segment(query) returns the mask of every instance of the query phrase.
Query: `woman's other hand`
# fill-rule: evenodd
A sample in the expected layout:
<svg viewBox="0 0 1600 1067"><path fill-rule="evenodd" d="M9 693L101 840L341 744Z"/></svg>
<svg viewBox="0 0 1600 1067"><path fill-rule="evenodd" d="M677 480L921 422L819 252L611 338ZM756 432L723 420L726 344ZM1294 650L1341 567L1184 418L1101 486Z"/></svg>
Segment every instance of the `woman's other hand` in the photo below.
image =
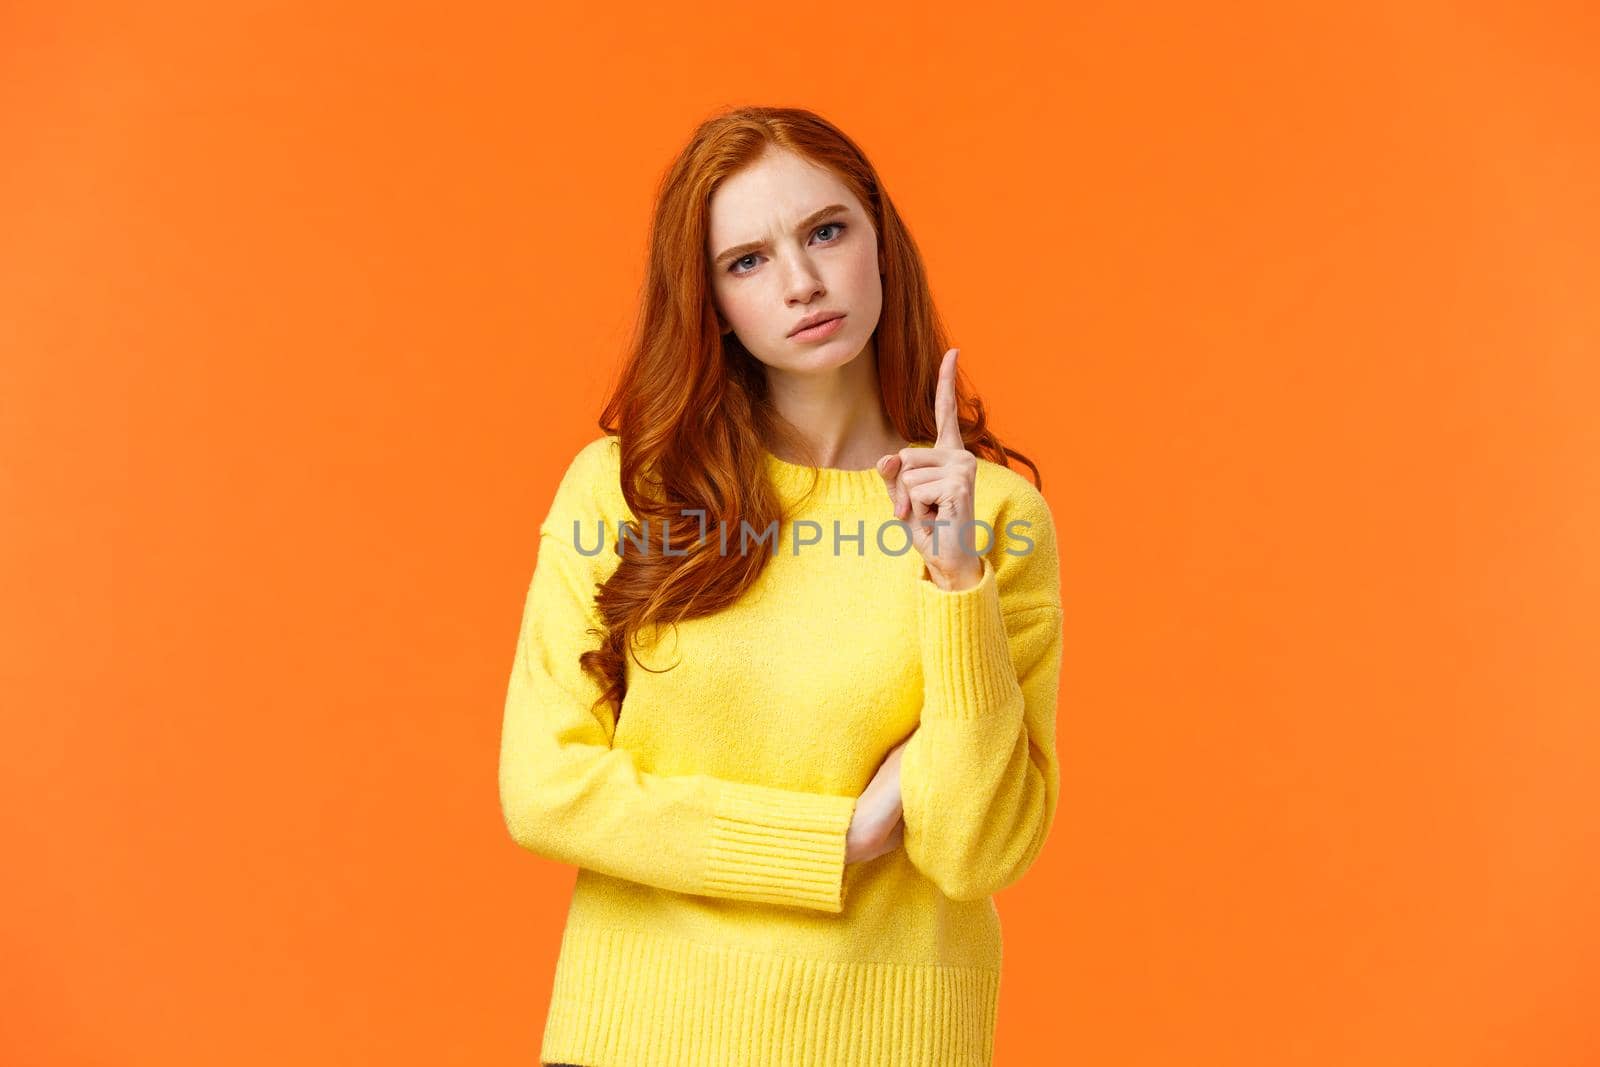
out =
<svg viewBox="0 0 1600 1067"><path fill-rule="evenodd" d="M868 861L901 846L903 839L903 823L899 773L902 749L909 742L908 738L889 751L857 802L854 815L847 833L846 863Z"/></svg>
<svg viewBox="0 0 1600 1067"><path fill-rule="evenodd" d="M923 558L929 579L947 592L973 587L984 574L982 558L976 550L977 529L973 516L977 457L965 448L959 427L956 382L956 361L959 349L947 350L941 364L935 399L936 440L933 448L908 447L880 458L878 469L885 482L897 520L909 521L912 543Z"/></svg>

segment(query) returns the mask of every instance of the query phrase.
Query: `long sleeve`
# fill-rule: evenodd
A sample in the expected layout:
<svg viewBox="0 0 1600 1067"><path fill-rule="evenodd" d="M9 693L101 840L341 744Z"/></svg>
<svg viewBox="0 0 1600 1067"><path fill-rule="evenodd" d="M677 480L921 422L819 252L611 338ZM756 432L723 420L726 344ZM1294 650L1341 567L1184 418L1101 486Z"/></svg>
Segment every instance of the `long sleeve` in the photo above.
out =
<svg viewBox="0 0 1600 1067"><path fill-rule="evenodd" d="M1055 718L1062 646L1059 574L1053 526L1043 498L1030 493L1014 512L1027 518L1033 551L1003 560L1000 572L987 554L979 584L953 593L919 578L918 603L924 694L921 722L902 753L901 784L908 858L951 899L976 901L1017 881L1039 855L1053 822L1059 794L1059 765L1055 750Z"/></svg>
<svg viewBox="0 0 1600 1067"><path fill-rule="evenodd" d="M589 631L602 625L593 601L602 556L585 557L558 530L566 509L560 503L577 496L583 474L576 467L564 482L551 517L540 529L540 547L524 610L506 696L499 764L499 795L506 827L518 845L549 858L666 890L746 901L758 901L837 913L843 904L846 837L857 798L850 796L794 791L703 775L659 775L641 770L628 750L611 747L616 721L606 706L590 711L602 687L579 666L578 655L599 643Z"/></svg>

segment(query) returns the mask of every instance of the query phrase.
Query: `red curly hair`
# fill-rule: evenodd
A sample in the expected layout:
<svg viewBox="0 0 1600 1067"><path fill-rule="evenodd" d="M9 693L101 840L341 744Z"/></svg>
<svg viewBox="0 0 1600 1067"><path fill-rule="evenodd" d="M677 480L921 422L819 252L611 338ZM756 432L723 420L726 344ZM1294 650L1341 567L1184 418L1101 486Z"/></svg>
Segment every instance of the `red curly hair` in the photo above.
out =
<svg viewBox="0 0 1600 1067"><path fill-rule="evenodd" d="M919 251L867 156L847 135L810 110L740 106L703 121L661 180L657 193L639 316L628 358L599 418L600 430L620 437L622 495L647 532L666 529L669 544L687 547L687 555L629 551L597 592L596 605L606 627L600 648L583 653L579 663L604 686L596 707L608 702L618 720L626 691L625 652L644 626L712 614L738 600L759 576L768 558L764 552L726 554L712 550L714 536L698 544L701 527L739 529L742 521L759 530L788 517L765 475L763 450L779 444L795 455L811 455L804 441L769 402L763 365L730 333L722 335L712 301L707 246L710 198L719 184L775 146L829 168L847 185L873 221L884 263L882 312L875 333L878 377L885 413L904 441L932 441L937 437L934 404L940 361L950 345L930 292ZM968 451L1004 466L1013 456L1028 467L1042 490L1039 468L1023 454L1004 446L988 426L982 400L962 390L957 380L960 433Z"/></svg>

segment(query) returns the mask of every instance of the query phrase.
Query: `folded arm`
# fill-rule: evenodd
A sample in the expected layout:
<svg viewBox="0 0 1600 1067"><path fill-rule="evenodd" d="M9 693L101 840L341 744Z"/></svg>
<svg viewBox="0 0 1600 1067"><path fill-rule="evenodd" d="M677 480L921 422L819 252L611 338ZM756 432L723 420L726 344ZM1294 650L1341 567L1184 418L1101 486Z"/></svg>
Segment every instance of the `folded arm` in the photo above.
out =
<svg viewBox="0 0 1600 1067"><path fill-rule="evenodd" d="M602 625L593 604L599 561L586 558L560 534L542 526L539 554L527 597L506 697L499 764L499 796L505 824L516 843L545 857L675 892L787 905L834 913L842 911L846 840L856 797L781 789L705 775L658 775L641 770L628 750L611 747L616 721L606 707L590 712L602 688L578 663L579 654L597 643L589 631Z"/></svg>

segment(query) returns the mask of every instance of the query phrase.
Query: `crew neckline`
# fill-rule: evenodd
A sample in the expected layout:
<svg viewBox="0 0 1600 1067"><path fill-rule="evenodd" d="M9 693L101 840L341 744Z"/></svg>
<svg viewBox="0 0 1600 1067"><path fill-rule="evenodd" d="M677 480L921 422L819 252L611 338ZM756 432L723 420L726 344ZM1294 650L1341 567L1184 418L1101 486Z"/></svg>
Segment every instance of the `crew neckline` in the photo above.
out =
<svg viewBox="0 0 1600 1067"><path fill-rule="evenodd" d="M889 499L886 482L875 467L856 469L825 467L811 467L782 459L763 446L762 450L766 471L772 484L786 502L793 503L804 497L811 503L831 503L854 504L881 499L886 505ZM815 489L806 497L807 491L811 489L814 471L816 482ZM912 447L924 447L923 443L911 442Z"/></svg>

